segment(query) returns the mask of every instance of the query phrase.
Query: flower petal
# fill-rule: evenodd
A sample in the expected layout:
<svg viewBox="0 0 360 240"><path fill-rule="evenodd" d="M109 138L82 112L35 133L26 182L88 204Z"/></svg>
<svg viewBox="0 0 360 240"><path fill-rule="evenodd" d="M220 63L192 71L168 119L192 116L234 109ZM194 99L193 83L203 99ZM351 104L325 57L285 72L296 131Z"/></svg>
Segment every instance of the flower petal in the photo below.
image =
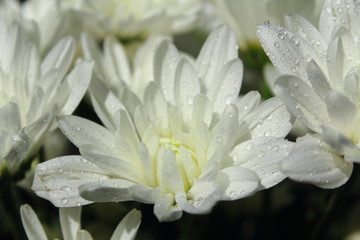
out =
<svg viewBox="0 0 360 240"><path fill-rule="evenodd" d="M85 145L89 145L96 146L97 149L102 149L102 151L108 151L114 146L115 142L114 136L112 132L98 124L84 118L68 115L70 116L63 116L58 119L58 121L60 128L70 141L75 145L80 148Z"/></svg>
<svg viewBox="0 0 360 240"><path fill-rule="evenodd" d="M93 181L95 182L85 183L79 186L78 190L81 197L87 200L97 202L115 202L132 200L131 194L129 193L129 187L135 184L134 183L126 180L120 179L109 179L107 180Z"/></svg>
<svg viewBox="0 0 360 240"><path fill-rule="evenodd" d="M352 102L344 95L340 93L335 91L331 91L326 97L327 107L330 119L330 124L334 126L337 129L342 130L345 135L349 136L353 136L353 129L355 129L358 121L358 116L359 114L357 106Z"/></svg>
<svg viewBox="0 0 360 240"><path fill-rule="evenodd" d="M81 219L80 221L81 213L81 207L72 207L68 208L60 208L59 211L59 215L61 227L63 238L65 240L71 240L76 239L77 233L80 230L81 226Z"/></svg>
<svg viewBox="0 0 360 240"><path fill-rule="evenodd" d="M20 212L22 223L24 227L26 233L29 240L46 240L49 238L47 238L43 228L37 216L30 206L26 204L20 207Z"/></svg>
<svg viewBox="0 0 360 240"><path fill-rule="evenodd" d="M283 162L281 165L281 170L292 179L298 181L302 182L302 181L314 184L322 188L328 188L330 189L338 187L344 184L349 178L352 172L353 164L344 161L343 157L335 153L325 144L318 139L310 135L305 135L307 136L298 139L289 155Z"/></svg>
<svg viewBox="0 0 360 240"><path fill-rule="evenodd" d="M277 81L275 87L275 91L279 97L287 106L292 113L305 125L314 131L319 132L321 131L320 124L327 121L329 117L327 111L325 102L315 93L313 89L308 86L305 82L298 78L293 76L281 76Z"/></svg>
<svg viewBox="0 0 360 240"><path fill-rule="evenodd" d="M62 114L71 114L79 104L88 88L91 79L92 71L94 64L93 62L83 61L76 66L70 73L65 80L61 85L58 90L58 94L62 95L67 94L67 98L64 104L60 103L61 109Z"/></svg>
<svg viewBox="0 0 360 240"><path fill-rule="evenodd" d="M293 143L285 140L281 138L273 137L260 137L258 138L251 139L236 146L230 153L235 165L249 169L256 173L260 179L262 187L269 188L277 184L283 180L287 176L280 172L280 164L283 159L288 155Z"/></svg>
<svg viewBox="0 0 360 240"><path fill-rule="evenodd" d="M34 179L32 188L38 196L46 199L52 202L56 207L68 207L85 205L91 203L91 202L84 199L79 195L78 188L80 185L94 181L103 180L110 178L104 171L81 156L65 156L46 161L38 165L35 170Z"/></svg>
<svg viewBox="0 0 360 240"><path fill-rule="evenodd" d="M154 206L154 213L159 221L161 222L168 221L174 221L180 218L181 218L183 212L182 211L179 206L175 205L174 196L175 195L171 194L167 193L157 200Z"/></svg>
<svg viewBox="0 0 360 240"><path fill-rule="evenodd" d="M193 187L186 194L182 192L176 193L175 198L176 202L181 209L186 212L194 214L205 214L210 212L212 208L221 198L223 194L223 190L219 184L211 182L202 182L200 183L195 183Z"/></svg>
<svg viewBox="0 0 360 240"><path fill-rule="evenodd" d="M141 222L141 212L135 209L133 209L123 218L116 228L110 239L111 240L131 240L135 239L136 235L137 232Z"/></svg>
<svg viewBox="0 0 360 240"><path fill-rule="evenodd" d="M235 166L231 167L225 168L219 172L216 180L218 184L222 186L225 191L222 200L234 200L242 198L249 196L253 194L258 190L259 186L260 180L256 174L256 173L246 168Z"/></svg>
<svg viewBox="0 0 360 240"><path fill-rule="evenodd" d="M236 39L234 34L227 25L221 25L211 32L210 36L207 39L202 48L196 61L196 69L198 69L200 75L203 83L208 90L215 80L216 82L217 73L219 73L224 64L233 59L237 58L237 46Z"/></svg>
<svg viewBox="0 0 360 240"><path fill-rule="evenodd" d="M182 57L176 66L176 70L174 78L174 88L175 104L181 107L183 112L185 121L190 121L193 107L194 97L200 93L201 88L197 71L193 67L186 58Z"/></svg>

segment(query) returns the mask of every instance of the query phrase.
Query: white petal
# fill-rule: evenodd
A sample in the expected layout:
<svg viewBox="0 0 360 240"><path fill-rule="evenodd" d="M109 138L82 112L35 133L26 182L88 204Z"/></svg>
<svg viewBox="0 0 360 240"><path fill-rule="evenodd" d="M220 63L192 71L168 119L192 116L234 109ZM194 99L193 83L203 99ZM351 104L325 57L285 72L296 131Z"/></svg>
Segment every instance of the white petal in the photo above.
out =
<svg viewBox="0 0 360 240"><path fill-rule="evenodd" d="M146 185L140 184L136 184L129 187L129 190L133 199L137 201L150 204L154 204L163 194L161 187L159 187L153 188Z"/></svg>
<svg viewBox="0 0 360 240"><path fill-rule="evenodd" d="M275 91L279 97L287 106L292 113L305 125L314 131L321 132L319 125L324 122L328 121L328 115L325 102L315 93L313 89L308 86L308 85L298 78L293 76L281 76L277 81L275 87Z"/></svg>
<svg viewBox="0 0 360 240"><path fill-rule="evenodd" d="M78 240L93 240L93 239L90 233L85 230L79 230L77 233L77 235L75 239Z"/></svg>
<svg viewBox="0 0 360 240"><path fill-rule="evenodd" d="M110 91L102 81L97 78L93 76L89 89L91 94L92 105L93 105L98 117L99 117L106 127L115 132L116 128L113 118L114 114L120 109L125 110L124 106L120 102L113 92Z"/></svg>
<svg viewBox="0 0 360 240"><path fill-rule="evenodd" d="M158 119L161 121L162 127L166 128L168 124L167 113L167 104L163 91L162 92L156 84L157 83L150 82L145 91L144 96L143 102L144 104L144 108L146 112L149 117L150 121L153 121Z"/></svg>
<svg viewBox="0 0 360 240"><path fill-rule="evenodd" d="M21 126L21 122L20 115L18 107L15 103L11 102L8 103L3 105L0 109L0 126L7 130L9 134L13 135L17 133L20 130Z"/></svg>
<svg viewBox="0 0 360 240"><path fill-rule="evenodd" d="M358 119L358 115L359 115L357 106L352 102L344 95L340 93L335 91L331 91L326 97L327 107L330 119L330 124L334 126L335 128L340 130L348 136L353 136L353 128L355 130Z"/></svg>
<svg viewBox="0 0 360 240"><path fill-rule="evenodd" d="M105 171L110 175L114 177L122 178L126 179L130 181L141 182L143 181L142 173L137 167L136 163L133 161L127 161L123 159L118 156L112 156L107 152L100 149L93 145L85 145L80 148L80 152L83 157Z"/></svg>
<svg viewBox="0 0 360 240"><path fill-rule="evenodd" d="M250 91L245 95L239 98L238 99L235 105L237 106L239 114L239 120L241 120L248 115L248 113L252 112L259 104L261 99L259 92L255 91Z"/></svg>
<svg viewBox="0 0 360 240"><path fill-rule="evenodd" d="M306 62L300 49L299 44L300 38L294 34L282 27L266 23L264 24L258 25L257 33L263 48L276 68L278 72L282 75L295 75L300 77L306 79ZM304 40L302 43L306 43Z"/></svg>
<svg viewBox="0 0 360 240"><path fill-rule="evenodd" d="M322 56L322 54L326 51L327 43L322 35L319 31L319 30L303 17L297 14L291 13L287 14L284 18L287 29L288 29L294 33L296 33L303 39L308 43L310 43L313 51L315 51L318 56ZM303 46L301 47L305 47L307 46Z"/></svg>
<svg viewBox="0 0 360 240"><path fill-rule="evenodd" d="M291 116L286 107L277 96L269 99L264 102L257 108L244 118L244 120L247 124L250 131L252 137L272 136L279 137L284 137L288 134L292 127ZM239 132L243 135L244 133Z"/></svg>
<svg viewBox="0 0 360 240"><path fill-rule="evenodd" d="M351 153L353 151L359 151L359 147L356 146L351 140L351 139L342 133L326 125L322 125L322 135L326 143L335 150L338 154L343 155Z"/></svg>
<svg viewBox="0 0 360 240"><path fill-rule="evenodd" d="M169 40L165 39L166 40L161 41L157 47L155 51L154 61L154 71L153 69L154 76L154 80L159 86L164 94L167 101L174 103L174 79L175 69L176 65L179 60L179 54L176 48Z"/></svg>
<svg viewBox="0 0 360 240"><path fill-rule="evenodd" d="M57 207L68 207L85 205L91 203L91 202L84 199L79 195L78 188L82 184L100 180L104 180L110 178L104 171L81 156L65 156L46 161L40 164L36 167L32 189L34 190L37 195L50 201Z"/></svg>
<svg viewBox="0 0 360 240"><path fill-rule="evenodd" d="M258 176L260 178L262 187L269 188L277 184L283 180L287 176L280 172L280 164L283 159L288 155L293 143L285 140L281 138L271 137L261 137L257 138L251 139L236 146L230 153L235 165L249 169L255 172Z"/></svg>
<svg viewBox="0 0 360 240"><path fill-rule="evenodd" d="M84 61L80 63L73 69L59 88L58 91L59 94L69 94L64 105L60 105L62 110L62 114L71 114L75 109L78 105L82 99L89 85L91 79L92 71L94 64L93 62Z"/></svg>
<svg viewBox="0 0 360 240"><path fill-rule="evenodd" d="M163 147L159 149L158 158L158 167L157 172L159 185L164 189L162 191L175 193L179 191L184 191L184 185L177 163L175 154L172 150L168 149L164 149L164 147Z"/></svg>
<svg viewBox="0 0 360 240"><path fill-rule="evenodd" d="M350 100L354 103L358 103L359 101L358 88L359 90L359 69L358 67L353 69L346 75L344 83L344 95L349 97Z"/></svg>
<svg viewBox="0 0 360 240"><path fill-rule="evenodd" d="M315 61L311 60L308 64L307 68L310 82L316 93L324 100L329 92L331 91L331 87L327 79L322 70Z"/></svg>
<svg viewBox="0 0 360 240"><path fill-rule="evenodd" d="M21 206L20 211L21 219L26 233L29 240L47 240L47 238L43 228L37 216L30 206L26 204Z"/></svg>
<svg viewBox="0 0 360 240"><path fill-rule="evenodd" d="M196 123L203 122L208 126L210 126L212 120L212 116L213 112L212 113L213 108L207 97L203 94L198 94L194 99L194 101L193 105L194 105L192 113L192 120Z"/></svg>
<svg viewBox="0 0 360 240"><path fill-rule="evenodd" d="M42 75L55 68L59 69L59 74L60 76L64 76L73 58L75 50L75 46L74 39L71 37L65 37L56 44L47 55L43 61L41 65L41 71Z"/></svg>
<svg viewBox="0 0 360 240"><path fill-rule="evenodd" d="M227 105L222 114L213 134L210 144L208 148L208 156L212 155L214 150L219 146L220 146L226 151L234 144L235 138L237 134L238 124L238 114L236 106L232 104L228 104L230 105Z"/></svg>
<svg viewBox="0 0 360 240"><path fill-rule="evenodd" d="M109 151L111 147L115 145L115 141L113 133L108 130L100 125L89 120L80 117L74 116L68 115L70 116L64 116L59 118L58 121L60 127L63 132L69 139L75 145L80 148L85 145L92 145L104 151Z"/></svg>
<svg viewBox="0 0 360 240"><path fill-rule="evenodd" d="M174 221L180 218L181 218L183 212L182 211L179 207L180 206L173 205L175 204L174 195L172 194L166 193L168 194L164 194L161 198L157 200L154 206L154 213L157 218L160 222L169 221Z"/></svg>
<svg viewBox="0 0 360 240"><path fill-rule="evenodd" d="M77 233L80 230L81 226L81 218L80 220L81 214L81 207L71 207L69 208L60 208L59 211L59 215L62 233L64 240L72 240L76 239Z"/></svg>
<svg viewBox="0 0 360 240"><path fill-rule="evenodd" d="M132 200L129 190L130 186L134 185L134 183L126 180L120 179L109 179L107 180L102 180L95 182L85 183L79 186L78 188L80 196L87 200L97 202L115 202Z"/></svg>
<svg viewBox="0 0 360 240"><path fill-rule="evenodd" d="M94 71L101 76L105 76L107 75L103 72L107 69L102 65L102 55L100 50L96 42L93 38L88 35L82 32L81 37L81 44L84 57L87 60L91 60L95 61L96 64L94 66Z"/></svg>
<svg viewBox="0 0 360 240"><path fill-rule="evenodd" d="M133 209L123 218L116 228L110 239L111 240L131 240L135 239L136 235L137 232L141 222L141 212L135 209Z"/></svg>
<svg viewBox="0 0 360 240"><path fill-rule="evenodd" d="M234 104L237 100L242 82L243 72L243 65L241 59L235 59L226 63L221 69L219 74L208 89L207 95L210 101L214 102L214 111L220 114L223 112L227 104Z"/></svg>
<svg viewBox="0 0 360 240"><path fill-rule="evenodd" d="M197 71L193 67L186 58L182 57L178 63L175 74L174 86L175 104L182 107L183 112L185 121L190 121L193 107L194 97L201 92L199 79Z"/></svg>
<svg viewBox="0 0 360 240"><path fill-rule="evenodd" d="M227 25L221 25L211 32L210 36L208 37L201 50L197 59L196 63L196 67L200 74L202 81L205 85L208 90L213 83L213 81L217 81L216 77L223 65L229 61L237 57L237 47L235 35L233 33Z"/></svg>
<svg viewBox="0 0 360 240"><path fill-rule="evenodd" d="M280 169L293 180L308 182L316 185L322 188L330 188L330 189L338 187L344 184L349 178L352 172L353 164L344 161L343 157L335 153L321 141L309 135L298 139L289 155L283 162Z"/></svg>
<svg viewBox="0 0 360 240"><path fill-rule="evenodd" d="M246 197L251 195L255 193L259 188L260 180L256 174L256 173L248 169L241 167L233 166L235 167L229 167L221 170L218 175L216 180L218 184L222 186L225 191L223 198L223 200L234 200Z"/></svg>
<svg viewBox="0 0 360 240"><path fill-rule="evenodd" d="M176 202L183 211L194 214L204 214L209 213L214 205L220 200L224 193L223 190L219 184L211 182L203 182L199 183L195 183L194 185L186 194L182 192L178 192L175 196Z"/></svg>
<svg viewBox="0 0 360 240"><path fill-rule="evenodd" d="M103 63L106 67L107 73L106 71L107 76L112 77L111 75L117 76L119 77L127 83L129 83L130 79L130 70L129 63L127 59L127 55L124 48L113 36L110 36L105 38L103 52L104 50L104 56Z"/></svg>

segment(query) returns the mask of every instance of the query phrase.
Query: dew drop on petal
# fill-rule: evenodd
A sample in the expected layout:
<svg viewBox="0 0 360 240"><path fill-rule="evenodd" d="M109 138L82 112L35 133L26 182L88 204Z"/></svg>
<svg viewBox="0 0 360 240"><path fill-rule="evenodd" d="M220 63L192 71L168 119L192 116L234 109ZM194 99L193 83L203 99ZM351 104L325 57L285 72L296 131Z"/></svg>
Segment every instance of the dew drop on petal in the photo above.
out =
<svg viewBox="0 0 360 240"><path fill-rule="evenodd" d="M66 205L68 203L68 199L66 198L62 198L61 200L61 204Z"/></svg>

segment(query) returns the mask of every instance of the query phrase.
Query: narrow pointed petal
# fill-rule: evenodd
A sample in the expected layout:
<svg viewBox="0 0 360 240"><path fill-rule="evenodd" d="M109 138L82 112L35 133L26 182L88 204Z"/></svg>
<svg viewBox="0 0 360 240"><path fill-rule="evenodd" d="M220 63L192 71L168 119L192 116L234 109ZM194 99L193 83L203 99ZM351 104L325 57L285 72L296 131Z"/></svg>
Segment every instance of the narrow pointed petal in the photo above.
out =
<svg viewBox="0 0 360 240"><path fill-rule="evenodd" d="M135 239L136 235L137 232L141 222L141 212L135 209L133 209L123 218L116 228L110 239L111 240L131 240Z"/></svg>
<svg viewBox="0 0 360 240"><path fill-rule="evenodd" d="M47 240L47 238L43 228L37 216L30 206L26 204L21 206L20 211L21 219L26 233L29 240Z"/></svg>
<svg viewBox="0 0 360 240"><path fill-rule="evenodd" d="M81 218L81 207L71 207L69 208L61 208L59 209L60 221L62 233L64 240L71 240L76 239L77 233L80 230L81 226L81 221L80 216Z"/></svg>

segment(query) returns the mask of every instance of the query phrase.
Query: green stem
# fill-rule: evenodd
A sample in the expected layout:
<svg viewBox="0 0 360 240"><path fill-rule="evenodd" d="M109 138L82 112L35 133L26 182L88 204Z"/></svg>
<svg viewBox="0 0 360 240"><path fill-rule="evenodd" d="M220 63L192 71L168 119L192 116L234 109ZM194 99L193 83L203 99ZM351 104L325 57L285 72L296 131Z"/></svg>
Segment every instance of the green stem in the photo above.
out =
<svg viewBox="0 0 360 240"><path fill-rule="evenodd" d="M330 229L329 226L330 225L334 215L339 208L344 202L348 196L349 193L360 176L360 169L355 163L353 172L351 177L347 183L335 190L331 193L330 199L319 222L315 226L310 239L312 240L316 240L321 239L321 236L324 236L326 229Z"/></svg>

